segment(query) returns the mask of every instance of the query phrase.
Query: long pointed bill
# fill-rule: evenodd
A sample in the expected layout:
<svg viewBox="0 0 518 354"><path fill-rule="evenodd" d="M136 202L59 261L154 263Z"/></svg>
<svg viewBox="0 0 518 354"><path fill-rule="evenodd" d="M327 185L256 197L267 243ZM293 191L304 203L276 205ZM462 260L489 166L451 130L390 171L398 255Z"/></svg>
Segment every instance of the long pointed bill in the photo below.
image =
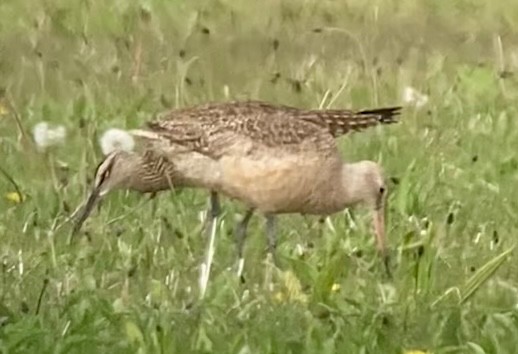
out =
<svg viewBox="0 0 518 354"><path fill-rule="evenodd" d="M95 206L98 202L100 199L100 188L95 188L90 195L83 209L79 215L73 229L72 234L73 235L77 234L77 233L81 228L83 224L90 214Z"/></svg>
<svg viewBox="0 0 518 354"><path fill-rule="evenodd" d="M385 225L384 208L380 208L373 211L373 223L376 240L376 246L378 251L382 257L387 275L390 279L392 277L390 269L389 259L389 255L387 251L385 232Z"/></svg>

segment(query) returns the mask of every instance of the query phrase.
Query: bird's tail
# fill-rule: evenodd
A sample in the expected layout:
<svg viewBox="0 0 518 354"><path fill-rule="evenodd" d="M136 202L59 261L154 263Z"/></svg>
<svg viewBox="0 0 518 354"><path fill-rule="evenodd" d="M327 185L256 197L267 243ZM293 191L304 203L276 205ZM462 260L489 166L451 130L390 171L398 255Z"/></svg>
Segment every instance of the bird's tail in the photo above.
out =
<svg viewBox="0 0 518 354"><path fill-rule="evenodd" d="M398 122L397 117L400 113L401 107L397 107L392 107L372 109L358 111L344 110L313 110L305 111L300 114L300 118L306 120L325 126L335 138L353 131L359 131L382 124L390 124Z"/></svg>

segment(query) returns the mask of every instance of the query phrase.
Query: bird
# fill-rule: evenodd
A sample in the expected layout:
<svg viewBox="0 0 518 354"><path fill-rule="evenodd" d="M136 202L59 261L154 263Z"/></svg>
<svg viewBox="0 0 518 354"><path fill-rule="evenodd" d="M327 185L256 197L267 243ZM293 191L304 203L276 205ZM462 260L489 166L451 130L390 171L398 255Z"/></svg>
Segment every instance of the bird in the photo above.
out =
<svg viewBox="0 0 518 354"><path fill-rule="evenodd" d="M154 194L164 190L191 187L210 190L209 225L213 225L220 211L218 192L246 202L249 207L235 231L240 270L243 266L243 250L248 222L256 209L266 214L269 253L273 254L276 242L274 215L291 212L326 215L343 208L368 199L367 191L376 180L383 190L380 195L385 195L386 186L382 182L382 172L377 164L368 161L350 165L344 163L342 175L352 177L345 183L348 194L342 196L340 207L335 205L338 201L339 188L329 188L335 181L327 185L322 181L327 177L336 179L337 147L333 139L353 131L359 131L375 125L396 123L401 107L393 107L358 111L346 110L308 110L258 101L232 101L234 102L212 103L168 111L147 124L146 129L130 130L133 136L144 141L143 151L127 151L117 150L111 153L97 166L92 190L74 226L73 233L77 233L99 200L112 190L125 189ZM378 250L385 254L382 206L379 201L374 219ZM235 175L242 182L232 183L233 173L237 172L236 167L247 171L249 167L255 172ZM280 189L287 198L284 206L274 194ZM228 157L232 157L238 164L228 170ZM315 173L319 166L324 167L320 178L316 178ZM269 182L270 188L253 188ZM321 202L330 196L334 202ZM265 192L262 198L257 199L257 193Z"/></svg>
<svg viewBox="0 0 518 354"><path fill-rule="evenodd" d="M400 107L357 111L347 110L307 110L252 100L205 104L187 108L175 109L162 113L157 119L146 124L152 129L134 129L129 131L133 137L140 141L139 151L116 150L106 155L95 169L92 189L76 221L73 230L74 234L78 232L99 200L111 191L118 189L126 189L153 195L163 190L198 187L210 190L210 218L216 218L220 211L219 199L214 186L211 185L211 171L217 170L216 161L194 150L185 148L180 144L173 144L165 138L163 132L167 130L168 122L182 120L200 122L209 117L217 122L239 125L247 122L249 118L264 120L263 116L271 115L280 120L299 120L327 130L335 138L353 131L358 131L381 124L391 124L397 122L396 117L399 113ZM253 209L249 209L237 229L237 237L240 242L244 237L248 222L253 213Z"/></svg>
<svg viewBox="0 0 518 354"><path fill-rule="evenodd" d="M307 110L255 101L224 103L212 103L189 108L170 111L147 124L146 134L154 134L155 148L167 150L171 146L180 146L204 156L210 160L201 160L209 166L202 187L211 190L211 196L217 200L217 192L240 201L247 206L247 212L236 228L236 241L240 267L242 269L244 240L248 223L255 210L266 216L266 232L268 240L268 253L274 256L276 245L276 215L294 213L327 216L358 204L365 204L371 209L377 249L382 256L388 273L388 256L385 238L385 204L387 188L382 167L374 161L366 160L354 163L342 161L335 138L352 131L358 131L374 125L395 123L402 107L392 107L357 111L347 110Z"/></svg>

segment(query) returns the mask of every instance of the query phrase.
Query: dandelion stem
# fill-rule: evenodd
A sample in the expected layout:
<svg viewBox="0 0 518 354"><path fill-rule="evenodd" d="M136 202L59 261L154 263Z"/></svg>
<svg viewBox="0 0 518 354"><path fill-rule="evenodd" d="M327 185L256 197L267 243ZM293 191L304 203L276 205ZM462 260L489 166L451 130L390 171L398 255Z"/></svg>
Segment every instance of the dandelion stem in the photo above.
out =
<svg viewBox="0 0 518 354"><path fill-rule="evenodd" d="M0 171L4 176L13 186L16 192L20 197L21 198L22 198L22 194L20 189L18 185L12 177L0 166Z"/></svg>
<svg viewBox="0 0 518 354"><path fill-rule="evenodd" d="M25 142L29 142L30 141L24 128L21 119L21 117L17 110L13 100L12 100L10 95L7 91L5 98L7 100L10 109L13 114L19 133L22 137Z"/></svg>

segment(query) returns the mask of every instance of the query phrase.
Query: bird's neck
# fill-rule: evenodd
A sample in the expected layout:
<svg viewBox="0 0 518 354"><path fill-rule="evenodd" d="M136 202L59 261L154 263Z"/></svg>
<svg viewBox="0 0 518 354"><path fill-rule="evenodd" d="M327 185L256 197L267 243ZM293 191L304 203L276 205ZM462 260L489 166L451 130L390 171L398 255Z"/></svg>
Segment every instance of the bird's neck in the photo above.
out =
<svg viewBox="0 0 518 354"><path fill-rule="evenodd" d="M198 187L202 186L209 189L215 189L219 184L221 175L219 172L219 165L216 161L208 157L195 152L191 152L178 155L174 158L175 172L175 180L181 187Z"/></svg>
<svg viewBox="0 0 518 354"><path fill-rule="evenodd" d="M341 211L346 208L353 206L364 200L364 191L362 188L361 171L356 164L344 164L338 166L325 175L319 182L314 185L314 190L310 191L305 207L309 210L305 210L306 213L315 214L331 214Z"/></svg>
<svg viewBox="0 0 518 354"><path fill-rule="evenodd" d="M360 203L366 199L366 194L367 192L365 184L365 173L362 163L343 163L340 176L340 184L339 188L336 188L337 192L336 198L338 199L337 202L343 206L343 208Z"/></svg>

